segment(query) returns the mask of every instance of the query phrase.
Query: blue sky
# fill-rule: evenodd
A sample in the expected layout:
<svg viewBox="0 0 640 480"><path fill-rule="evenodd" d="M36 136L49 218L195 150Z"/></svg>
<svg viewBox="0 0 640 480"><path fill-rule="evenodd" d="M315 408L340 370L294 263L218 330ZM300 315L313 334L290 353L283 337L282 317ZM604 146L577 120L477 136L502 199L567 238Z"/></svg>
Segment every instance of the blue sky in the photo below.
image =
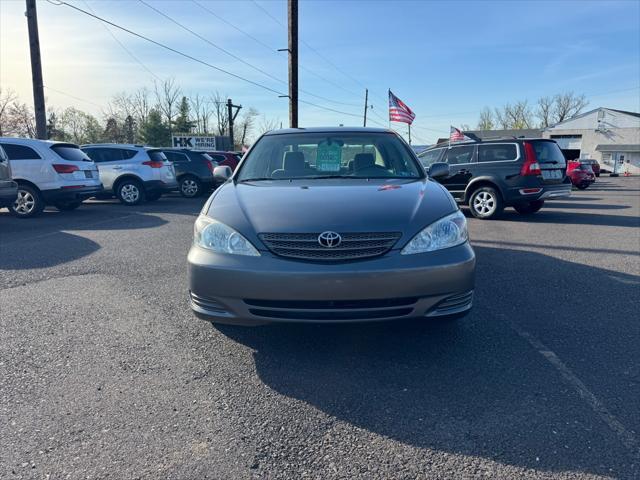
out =
<svg viewBox="0 0 640 480"><path fill-rule="evenodd" d="M361 115L365 87L369 88L374 120L386 124L386 92L389 87L416 112L414 143L429 143L447 134L449 124L476 126L479 111L485 106L498 106L524 98L535 104L537 97L570 90L588 95L591 108L602 106L639 111L640 107L640 1L487 1L459 2L417 1L300 1L300 89L341 103L333 103L301 93L299 98L355 115ZM61 107L73 105L98 114L114 93L152 84L154 78L122 49L99 22L66 7L39 1L38 6L46 95L51 104ZM216 18L190 1L146 0L212 42L286 82L286 54L274 50L286 47L287 31L251 1L199 1L209 9L254 36L263 46ZM218 91L230 95L236 102L255 107L261 114L287 122L287 100L110 28L120 41L159 77L173 76L187 94ZM138 1L81 0L72 3L147 36L278 91L286 92L286 85L269 78L221 52L171 23ZM26 102L31 100L27 34L23 0L0 0L0 84L17 91ZM300 104L300 125L361 124L361 118ZM286 1L255 1L281 23L286 25ZM308 48L308 44L332 64Z"/></svg>

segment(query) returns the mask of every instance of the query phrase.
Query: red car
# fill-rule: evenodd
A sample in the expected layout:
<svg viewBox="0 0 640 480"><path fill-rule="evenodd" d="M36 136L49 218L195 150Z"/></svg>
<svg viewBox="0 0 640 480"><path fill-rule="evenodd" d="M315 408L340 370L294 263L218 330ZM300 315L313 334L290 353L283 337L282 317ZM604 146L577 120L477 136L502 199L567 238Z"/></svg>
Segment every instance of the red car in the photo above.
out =
<svg viewBox="0 0 640 480"><path fill-rule="evenodd" d="M567 167L567 174L570 178L573 185L579 189L584 190L595 181L595 175L590 164L576 160L572 161L569 161Z"/></svg>
<svg viewBox="0 0 640 480"><path fill-rule="evenodd" d="M215 151L210 152L205 152L211 156L213 160L217 162L219 166L229 166L234 172L242 157L242 155L235 152Z"/></svg>

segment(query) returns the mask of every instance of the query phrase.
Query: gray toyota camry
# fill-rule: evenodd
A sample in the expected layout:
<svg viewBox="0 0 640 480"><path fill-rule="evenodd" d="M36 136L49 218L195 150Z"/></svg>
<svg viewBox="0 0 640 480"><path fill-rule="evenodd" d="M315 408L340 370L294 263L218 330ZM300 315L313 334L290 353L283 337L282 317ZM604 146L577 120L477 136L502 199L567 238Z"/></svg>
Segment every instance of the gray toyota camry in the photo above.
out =
<svg viewBox="0 0 640 480"><path fill-rule="evenodd" d="M280 130L264 134L245 156L233 175L228 167L217 167L214 173L218 178L227 180L208 200L195 223L193 244L188 255L191 307L198 316L215 322L252 325L274 322L346 322L465 316L472 307L476 256L468 241L466 219L447 190L429 178L448 174L447 164L433 164L427 174L408 145L394 132L384 129L336 127Z"/></svg>

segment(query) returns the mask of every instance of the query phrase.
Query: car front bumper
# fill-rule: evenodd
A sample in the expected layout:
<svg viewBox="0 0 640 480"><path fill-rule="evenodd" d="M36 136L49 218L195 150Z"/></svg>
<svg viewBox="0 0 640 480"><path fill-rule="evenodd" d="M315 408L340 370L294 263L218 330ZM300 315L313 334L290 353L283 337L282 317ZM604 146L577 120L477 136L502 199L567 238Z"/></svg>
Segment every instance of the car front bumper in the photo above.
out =
<svg viewBox="0 0 640 480"><path fill-rule="evenodd" d="M0 207L7 207L11 205L16 201L18 189L18 184L13 181L0 181Z"/></svg>
<svg viewBox="0 0 640 480"><path fill-rule="evenodd" d="M363 261L336 264L303 262L284 259L264 251L257 257L218 254L193 245L188 256L191 307L197 316L222 323L241 324L259 324L273 322L294 322L319 323L387 320L415 317L429 317L458 315L469 311L472 306L475 272L475 254L468 243L441 251L412 255L401 255L397 249L383 256Z"/></svg>

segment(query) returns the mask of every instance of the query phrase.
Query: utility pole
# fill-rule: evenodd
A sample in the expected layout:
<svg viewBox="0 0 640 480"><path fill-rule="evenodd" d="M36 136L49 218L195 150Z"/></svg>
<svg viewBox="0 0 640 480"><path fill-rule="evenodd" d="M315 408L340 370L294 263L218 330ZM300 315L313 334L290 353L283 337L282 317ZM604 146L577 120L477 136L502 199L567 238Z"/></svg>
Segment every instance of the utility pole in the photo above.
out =
<svg viewBox="0 0 640 480"><path fill-rule="evenodd" d="M41 61L37 16L36 5L36 0L26 0L26 14L28 25L28 29L31 61L33 92L36 129L36 137L39 139L47 139L46 124L46 116Z"/></svg>
<svg viewBox="0 0 640 480"><path fill-rule="evenodd" d="M368 101L368 89L365 89L365 95L364 114L364 125L362 126L366 127L367 123L367 119Z"/></svg>
<svg viewBox="0 0 640 480"><path fill-rule="evenodd" d="M288 65L289 81L289 116L290 128L298 128L298 0L288 0L288 39L289 61Z"/></svg>
<svg viewBox="0 0 640 480"><path fill-rule="evenodd" d="M242 107L241 105L234 105L231 99L227 99L228 118L229 130L230 146L230 150L234 150L235 146L234 141L234 132L233 130L235 118L236 118L239 112ZM233 111L234 107L236 109L235 114Z"/></svg>

